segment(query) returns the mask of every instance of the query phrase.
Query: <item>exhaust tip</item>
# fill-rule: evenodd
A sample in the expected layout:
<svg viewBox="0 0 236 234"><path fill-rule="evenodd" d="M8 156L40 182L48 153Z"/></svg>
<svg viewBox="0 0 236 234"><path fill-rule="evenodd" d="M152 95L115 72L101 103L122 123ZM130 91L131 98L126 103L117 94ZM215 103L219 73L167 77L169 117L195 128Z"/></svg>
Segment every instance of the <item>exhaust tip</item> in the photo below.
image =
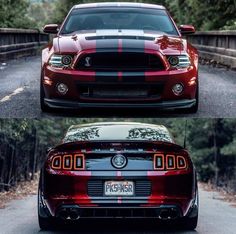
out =
<svg viewBox="0 0 236 234"><path fill-rule="evenodd" d="M73 207L70 211L69 215L71 220L78 220L80 217L80 213L78 209L73 209Z"/></svg>
<svg viewBox="0 0 236 234"><path fill-rule="evenodd" d="M177 210L173 208L168 208L170 209L162 209L159 214L159 218L163 220L175 219L178 218L178 214Z"/></svg>
<svg viewBox="0 0 236 234"><path fill-rule="evenodd" d="M61 210L60 210L58 214L58 217L64 220L68 220L69 218L69 214L67 210L65 209Z"/></svg>
<svg viewBox="0 0 236 234"><path fill-rule="evenodd" d="M78 220L80 218L80 214L79 209L75 208L63 208L65 209L61 209L58 214L59 215L57 216L63 220Z"/></svg>

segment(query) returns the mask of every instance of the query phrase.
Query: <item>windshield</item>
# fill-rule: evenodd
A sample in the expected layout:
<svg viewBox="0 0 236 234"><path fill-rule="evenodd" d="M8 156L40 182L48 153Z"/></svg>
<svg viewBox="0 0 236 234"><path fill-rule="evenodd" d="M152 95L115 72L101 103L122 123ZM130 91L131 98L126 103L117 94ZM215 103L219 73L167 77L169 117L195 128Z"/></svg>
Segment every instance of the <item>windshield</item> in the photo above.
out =
<svg viewBox="0 0 236 234"><path fill-rule="evenodd" d="M96 8L76 9L72 10L63 27L60 34L68 34L79 31L86 30L112 30L116 29L120 30L124 29L129 30L144 30L157 32L161 32L165 34L172 35L179 35L173 23L168 15L165 10L153 9L139 8L129 7L131 8L123 7L111 7L107 8L103 7L104 8Z"/></svg>
<svg viewBox="0 0 236 234"><path fill-rule="evenodd" d="M156 141L160 141L173 143L174 142L168 130L162 126L158 126L152 127L136 124L138 125L129 125L121 124L117 125L109 124L104 125L96 125L84 127L71 127L68 131L63 141L65 143L79 141L94 141L98 140L102 141L111 140L129 141L133 140Z"/></svg>

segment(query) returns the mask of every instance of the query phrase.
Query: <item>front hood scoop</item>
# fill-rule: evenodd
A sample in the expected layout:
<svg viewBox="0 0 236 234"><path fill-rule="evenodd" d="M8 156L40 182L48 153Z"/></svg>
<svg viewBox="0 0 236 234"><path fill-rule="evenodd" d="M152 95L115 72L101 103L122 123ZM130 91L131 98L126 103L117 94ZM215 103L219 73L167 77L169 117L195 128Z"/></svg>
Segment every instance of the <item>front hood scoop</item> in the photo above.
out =
<svg viewBox="0 0 236 234"><path fill-rule="evenodd" d="M87 40L98 40L115 39L122 39L139 40L143 40L154 41L155 39L155 37L153 36L143 36L127 35L104 35L102 36L89 36L84 38Z"/></svg>

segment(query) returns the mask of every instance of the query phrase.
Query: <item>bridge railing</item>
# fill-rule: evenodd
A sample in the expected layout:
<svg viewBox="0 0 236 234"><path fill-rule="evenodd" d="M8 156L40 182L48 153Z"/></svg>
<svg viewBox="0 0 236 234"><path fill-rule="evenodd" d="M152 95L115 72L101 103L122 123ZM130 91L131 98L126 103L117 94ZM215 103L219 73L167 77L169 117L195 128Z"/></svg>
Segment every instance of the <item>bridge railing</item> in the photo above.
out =
<svg viewBox="0 0 236 234"><path fill-rule="evenodd" d="M10 58L15 58L25 56L34 55L41 46L45 44L49 41L49 36L46 34L42 33L38 30L24 29L4 28L0 28L0 61L3 61Z"/></svg>
<svg viewBox="0 0 236 234"><path fill-rule="evenodd" d="M204 32L198 32L190 36L188 36L188 40L196 47L197 47L200 53L200 56L205 59L213 60L221 64L226 65L234 69L236 69L236 31L208 31Z"/></svg>
<svg viewBox="0 0 236 234"><path fill-rule="evenodd" d="M198 48L201 57L205 59L213 60L217 62L228 66L236 70L236 31L209 31L207 32L198 32L188 37L188 39L192 44ZM36 53L38 48L45 44L49 41L49 35L42 33L38 30L24 29L16 29L0 28L0 61L10 58L16 58L20 56L27 56L32 55Z"/></svg>

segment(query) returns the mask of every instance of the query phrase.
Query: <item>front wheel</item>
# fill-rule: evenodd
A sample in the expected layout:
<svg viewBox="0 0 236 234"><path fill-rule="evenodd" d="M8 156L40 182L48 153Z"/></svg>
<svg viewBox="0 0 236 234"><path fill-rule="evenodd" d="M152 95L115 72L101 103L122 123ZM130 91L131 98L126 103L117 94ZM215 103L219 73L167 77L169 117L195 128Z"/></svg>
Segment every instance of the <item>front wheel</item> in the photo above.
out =
<svg viewBox="0 0 236 234"><path fill-rule="evenodd" d="M191 113L197 113L199 106L199 85L197 85L196 96L195 95L196 101L195 105L188 109L188 112Z"/></svg>
<svg viewBox="0 0 236 234"><path fill-rule="evenodd" d="M44 104L46 103L44 103L45 93L44 88L42 83L43 81L42 82L42 77L41 75L40 88L40 105L42 112L51 112L51 108Z"/></svg>

